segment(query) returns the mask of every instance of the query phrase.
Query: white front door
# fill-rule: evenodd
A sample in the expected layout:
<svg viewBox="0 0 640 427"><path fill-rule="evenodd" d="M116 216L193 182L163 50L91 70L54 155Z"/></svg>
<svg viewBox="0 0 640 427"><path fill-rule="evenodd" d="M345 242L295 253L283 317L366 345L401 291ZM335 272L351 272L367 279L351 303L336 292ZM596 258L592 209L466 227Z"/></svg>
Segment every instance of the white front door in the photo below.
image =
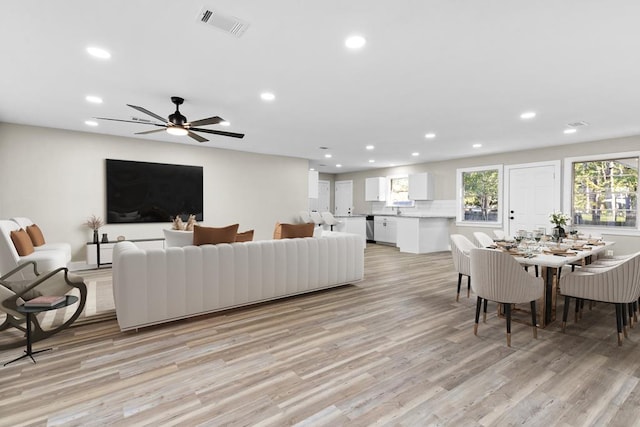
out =
<svg viewBox="0 0 640 427"><path fill-rule="evenodd" d="M317 212L331 212L330 205L330 181L320 180L318 183L318 199Z"/></svg>
<svg viewBox="0 0 640 427"><path fill-rule="evenodd" d="M506 182L508 199L506 204L507 208L504 216L506 225L505 230L508 235L512 236L521 229L530 231L542 227L546 229L548 235L550 231L551 225L548 219L549 214L555 210L560 210L560 161L554 162L537 163L506 166Z"/></svg>
<svg viewBox="0 0 640 427"><path fill-rule="evenodd" d="M349 180L350 181L335 181L335 204L334 215L341 216L346 216L351 214L352 207L353 201L353 194L352 192L353 182Z"/></svg>

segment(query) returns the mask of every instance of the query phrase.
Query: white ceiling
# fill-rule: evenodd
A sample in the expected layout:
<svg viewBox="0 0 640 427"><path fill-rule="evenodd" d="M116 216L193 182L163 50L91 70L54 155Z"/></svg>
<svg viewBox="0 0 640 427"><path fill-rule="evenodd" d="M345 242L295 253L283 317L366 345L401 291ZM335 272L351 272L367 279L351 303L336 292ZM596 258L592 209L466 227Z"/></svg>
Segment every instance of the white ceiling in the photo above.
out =
<svg viewBox="0 0 640 427"><path fill-rule="evenodd" d="M170 96L185 97L181 112L192 120L218 115L232 123L225 129L216 124L207 128L247 133L242 140L211 135L207 146L306 158L321 171L333 173L432 161L640 134L640 24L640 1L546 0L437 0L324 0L320 1L266 0L80 0L50 1L23 0L3 2L0 17L0 59L0 121L125 136L151 128L144 125L103 121L93 129L83 123L95 116L125 119L149 118L125 105L134 103L165 117L174 111ZM196 21L203 5L250 23L247 32L239 38ZM344 48L344 38L357 32L368 40L364 48L355 52ZM185 144L197 141L161 133L135 137ZM111 60L96 60L86 53L87 46L100 46L112 52ZM571 136L563 133L567 124L578 120L590 123ZM265 104L258 95L266 89L276 94L276 100ZM537 111L537 118L524 122L518 115L529 110ZM90 104L83 99L90 94L103 97L102 105ZM334 158L326 160L320 146L328 147ZM428 131L438 134L433 140L423 138ZM364 149L369 143L376 147L372 152ZM474 142L484 146L473 150Z"/></svg>

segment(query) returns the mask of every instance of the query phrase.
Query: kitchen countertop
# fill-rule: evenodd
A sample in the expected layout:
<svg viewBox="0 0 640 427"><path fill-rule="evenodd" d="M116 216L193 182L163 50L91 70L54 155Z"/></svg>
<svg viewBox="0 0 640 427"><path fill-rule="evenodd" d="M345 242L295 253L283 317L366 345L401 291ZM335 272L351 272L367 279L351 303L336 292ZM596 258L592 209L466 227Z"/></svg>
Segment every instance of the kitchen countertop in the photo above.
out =
<svg viewBox="0 0 640 427"><path fill-rule="evenodd" d="M403 214L399 215L393 214L371 214L374 216L383 216L399 218L451 218L451 219L455 218L455 215L437 214Z"/></svg>

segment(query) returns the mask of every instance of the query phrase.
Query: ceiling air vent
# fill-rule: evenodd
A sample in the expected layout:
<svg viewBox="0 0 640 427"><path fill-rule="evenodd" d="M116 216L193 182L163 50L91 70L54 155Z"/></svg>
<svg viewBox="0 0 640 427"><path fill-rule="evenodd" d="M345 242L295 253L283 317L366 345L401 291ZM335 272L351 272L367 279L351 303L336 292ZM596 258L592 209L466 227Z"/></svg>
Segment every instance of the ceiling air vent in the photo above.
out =
<svg viewBox="0 0 640 427"><path fill-rule="evenodd" d="M198 16L198 21L228 33L237 37L241 37L249 26L249 23L243 21L235 17L223 15L209 8L203 7Z"/></svg>
<svg viewBox="0 0 640 427"><path fill-rule="evenodd" d="M567 124L569 127L576 128L586 126L588 126L588 123L584 121L578 121L576 122L569 123Z"/></svg>

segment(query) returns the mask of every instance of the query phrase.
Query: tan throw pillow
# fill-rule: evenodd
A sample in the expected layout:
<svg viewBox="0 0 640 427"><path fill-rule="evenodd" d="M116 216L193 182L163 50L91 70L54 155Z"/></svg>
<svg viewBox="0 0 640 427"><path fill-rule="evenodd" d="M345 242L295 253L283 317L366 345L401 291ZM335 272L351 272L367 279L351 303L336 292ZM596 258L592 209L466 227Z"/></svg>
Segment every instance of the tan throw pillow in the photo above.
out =
<svg viewBox="0 0 640 427"><path fill-rule="evenodd" d="M40 228L35 223L26 227L26 231L34 247L41 246L45 244L45 240L42 232Z"/></svg>
<svg viewBox="0 0 640 427"><path fill-rule="evenodd" d="M254 230L249 230L237 234L236 237L236 242L246 242L251 241L253 240Z"/></svg>
<svg viewBox="0 0 640 427"><path fill-rule="evenodd" d="M26 256L34 252L34 248L32 242L27 233L24 229L20 229L16 231L11 231L10 236L17 251L20 256Z"/></svg>
<svg viewBox="0 0 640 427"><path fill-rule="evenodd" d="M207 244L232 243L236 241L237 230L240 224L234 224L229 226L219 228L209 227L205 227L197 225L194 226L193 237L193 244L197 246Z"/></svg>
<svg viewBox="0 0 640 427"><path fill-rule="evenodd" d="M298 238L313 237L313 235L315 224L313 223L306 223L302 224L279 224L280 228L280 239L293 238ZM274 239L279 238L274 235Z"/></svg>
<svg viewBox="0 0 640 427"><path fill-rule="evenodd" d="M273 235L273 239L281 239L282 227L282 226L278 221L275 226Z"/></svg>

